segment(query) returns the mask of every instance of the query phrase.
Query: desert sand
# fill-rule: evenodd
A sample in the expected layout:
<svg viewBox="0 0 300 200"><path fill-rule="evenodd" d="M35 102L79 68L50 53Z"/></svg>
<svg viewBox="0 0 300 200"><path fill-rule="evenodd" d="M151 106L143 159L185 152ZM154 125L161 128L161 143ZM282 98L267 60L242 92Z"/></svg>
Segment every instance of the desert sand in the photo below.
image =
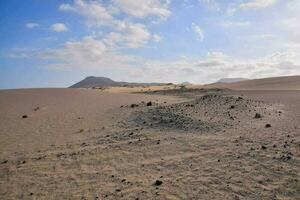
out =
<svg viewBox="0 0 300 200"><path fill-rule="evenodd" d="M257 86L259 90L249 90L253 85L239 86L239 90L198 88L169 89L136 94L132 94L114 89L113 92L88 89L39 89L5 90L0 91L0 153L0 199L300 199L300 91L294 87L275 90L261 90L266 86Z"/></svg>

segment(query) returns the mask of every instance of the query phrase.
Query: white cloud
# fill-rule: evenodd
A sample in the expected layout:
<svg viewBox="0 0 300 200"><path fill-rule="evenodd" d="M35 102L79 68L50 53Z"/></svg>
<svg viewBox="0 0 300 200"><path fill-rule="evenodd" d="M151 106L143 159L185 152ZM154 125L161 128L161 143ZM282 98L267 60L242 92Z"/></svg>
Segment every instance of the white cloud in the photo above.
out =
<svg viewBox="0 0 300 200"><path fill-rule="evenodd" d="M26 28L31 29L38 27L40 25L37 23L28 23L24 26L26 26Z"/></svg>
<svg viewBox="0 0 300 200"><path fill-rule="evenodd" d="M197 24L193 23L192 24L192 28L197 35L199 41L203 41L204 39L204 33L202 29Z"/></svg>
<svg viewBox="0 0 300 200"><path fill-rule="evenodd" d="M102 1L92 1L74 0L74 4L62 4L59 6L59 10L64 11L74 12L86 18L86 23L88 26L95 27L104 26L117 27L122 26L124 20L118 19L114 16L120 12L122 12L128 15L138 18L144 18L149 16L153 16L158 17L161 19L166 19L171 13L168 8L169 4L169 0L116 0L112 0L112 4L105 5L100 2Z"/></svg>
<svg viewBox="0 0 300 200"><path fill-rule="evenodd" d="M48 50L43 53L42 54L42 58L53 58L65 61L70 60L68 59L82 60L86 59L89 62L96 61L106 50L106 48L102 41L95 40L93 37L86 37L81 41L66 42L63 47L56 49L52 50Z"/></svg>
<svg viewBox="0 0 300 200"><path fill-rule="evenodd" d="M275 4L279 0L250 0L250 1L243 3L241 3L238 7L242 9L249 9L253 8L256 9L268 7Z"/></svg>
<svg viewBox="0 0 300 200"><path fill-rule="evenodd" d="M252 23L248 21L224 21L220 24L224 27L229 28L238 28L247 27Z"/></svg>
<svg viewBox="0 0 300 200"><path fill-rule="evenodd" d="M115 32L111 32L106 36L105 37L105 42L112 46L116 46L116 45L125 47L130 48L135 48L143 46L148 43L148 42L151 38L151 34L149 32L143 24L138 24L124 23L121 28L121 33Z"/></svg>
<svg viewBox="0 0 300 200"><path fill-rule="evenodd" d="M248 35L238 36L237 38L241 40L248 41L252 42L258 40L274 40L278 37L276 35L270 34L251 34L253 35Z"/></svg>
<svg viewBox="0 0 300 200"><path fill-rule="evenodd" d="M125 13L138 18L143 18L149 16L156 16L163 19L168 18L171 13L169 9L168 8L169 4L169 0L125 0L127 1L121 0L112 0L114 5L118 8Z"/></svg>
<svg viewBox="0 0 300 200"><path fill-rule="evenodd" d="M103 42L107 44L116 48L136 48L144 46L151 40L155 41L159 41L160 37L157 35L150 32L144 24L138 23L132 23L129 19L124 16L120 17L120 11L135 17L157 16L160 18L165 18L170 14L167 9L168 1L154 0L138 0L141 2L131 1L123 1L113 0L113 4L102 4L101 1L92 1L74 0L74 4L63 4L59 6L59 10L64 11L69 11L74 12L82 16L86 19L86 25L91 28L97 28L104 26L110 28L110 32L103 36ZM118 17L115 17L116 14Z"/></svg>
<svg viewBox="0 0 300 200"><path fill-rule="evenodd" d="M48 68L61 69L76 69L80 68L85 69L95 69L108 68L112 70L121 67L128 66L127 62L133 62L136 58L133 56L119 53L109 46L105 45L103 41L92 36L88 36L79 41L71 41L67 42L62 46L58 48L54 49L46 50L36 55L42 59L53 60L57 62L55 64L47 65Z"/></svg>
<svg viewBox="0 0 300 200"><path fill-rule="evenodd" d="M199 0L199 2L203 4L209 8L211 10L219 11L220 10L220 6L218 2L215 0Z"/></svg>
<svg viewBox="0 0 300 200"><path fill-rule="evenodd" d="M229 14L233 14L235 12L239 10L248 9L260 9L268 7L273 5L277 3L279 1L277 0L248 0L248 1L235 5L232 6L228 8L227 13Z"/></svg>
<svg viewBox="0 0 300 200"><path fill-rule="evenodd" d="M68 31L68 29L64 23L54 23L56 24L52 24L50 27L51 30L55 32L63 32Z"/></svg>
<svg viewBox="0 0 300 200"><path fill-rule="evenodd" d="M298 0L291 0L286 3L286 7L284 8L283 6L284 15L279 15L279 16L276 20L276 28L281 31L281 35L285 37L286 43L290 43L288 44L291 45L295 46L295 44L300 44L300 36L299 38L300 32L300 25L299 21L300 17L300 1ZM299 47L298 52L300 49Z"/></svg>
<svg viewBox="0 0 300 200"><path fill-rule="evenodd" d="M111 25L115 25L110 23L114 22L114 20L113 16L109 9L108 9L104 6L98 1L92 1L74 0L74 4L62 4L59 6L59 10L63 11L67 11L74 12L85 17L87 20L87 25L92 26Z"/></svg>
<svg viewBox="0 0 300 200"><path fill-rule="evenodd" d="M157 42L161 41L161 37L159 35L155 34L152 36L153 40L153 41Z"/></svg>
<svg viewBox="0 0 300 200"><path fill-rule="evenodd" d="M187 57L177 59L169 61L144 60L141 68L135 70L134 74L144 74L139 81L172 82L175 80L179 83L187 80L196 83L208 83L216 81L221 78L239 77L252 78L259 78L277 76L299 74L300 72L300 62L299 55L291 52L278 52L259 58L250 60L244 59L238 59L225 54L221 52L209 52L206 57L196 59ZM162 78L161 74L165 74Z"/></svg>
<svg viewBox="0 0 300 200"><path fill-rule="evenodd" d="M92 70L108 70L113 73L119 74L121 79L125 80L134 77L135 81L148 82L180 82L187 81L197 83L206 83L213 82L221 78L239 77L252 78L258 78L274 76L291 75L300 73L300 54L293 51L277 52L255 59L241 59L230 56L222 52L208 52L206 56L198 58L182 57L170 60L163 60L147 59L126 54L105 43L103 40L92 36L90 36L78 41L67 42L62 46L56 49L44 50L36 50L30 53L19 49L20 56L37 56L42 59L51 60L51 64L44 67L59 70L67 70L84 69L85 71Z"/></svg>

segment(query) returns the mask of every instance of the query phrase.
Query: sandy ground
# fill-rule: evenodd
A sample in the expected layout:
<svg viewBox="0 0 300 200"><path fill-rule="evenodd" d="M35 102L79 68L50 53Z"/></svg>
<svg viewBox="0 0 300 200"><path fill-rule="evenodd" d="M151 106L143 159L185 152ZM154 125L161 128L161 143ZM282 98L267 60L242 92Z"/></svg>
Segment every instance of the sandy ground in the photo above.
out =
<svg viewBox="0 0 300 200"><path fill-rule="evenodd" d="M1 114L0 118L1 136L0 146L1 150L1 154L35 150L52 145L59 145L74 141L84 138L85 136L89 137L97 131L101 130L107 126L110 126L113 121L114 114L118 112L120 106L134 103L144 101L156 100L173 102L176 98L150 96L130 94L105 93L87 89L27 89L23 90L6 90L0 91L0 106ZM23 114L29 118L22 118Z"/></svg>
<svg viewBox="0 0 300 200"><path fill-rule="evenodd" d="M0 199L7 199L300 199L300 174L300 119L300 91L241 91L211 90L165 91L152 95L101 92L97 90L65 89L35 89L31 90L10 90L0 91L0 131ZM21 117L27 114L27 118Z"/></svg>

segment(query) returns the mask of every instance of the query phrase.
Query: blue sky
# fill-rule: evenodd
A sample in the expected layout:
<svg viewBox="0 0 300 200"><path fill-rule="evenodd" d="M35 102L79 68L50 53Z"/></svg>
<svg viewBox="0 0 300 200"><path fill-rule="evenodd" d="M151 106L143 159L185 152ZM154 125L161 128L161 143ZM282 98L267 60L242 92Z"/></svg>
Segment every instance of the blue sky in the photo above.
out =
<svg viewBox="0 0 300 200"><path fill-rule="evenodd" d="M106 76L116 80L140 82L173 82L178 83L186 81L197 83L209 83L225 77L234 77L257 78L275 76L300 74L300 25L299 21L300 0L105 0L70 0L64 1L60 0L1 0L0 8L0 88L49 87L66 87L90 75L99 76Z"/></svg>

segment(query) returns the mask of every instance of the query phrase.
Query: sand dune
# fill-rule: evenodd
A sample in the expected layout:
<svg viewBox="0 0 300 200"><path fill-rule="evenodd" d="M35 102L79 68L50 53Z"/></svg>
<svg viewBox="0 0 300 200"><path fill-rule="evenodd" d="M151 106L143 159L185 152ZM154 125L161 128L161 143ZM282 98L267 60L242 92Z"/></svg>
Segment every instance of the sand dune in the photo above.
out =
<svg viewBox="0 0 300 200"><path fill-rule="evenodd" d="M300 90L300 76L288 76L284 77L279 77L260 79L256 79L244 81L233 83L218 83L207 85L204 87L209 88L228 88L238 90Z"/></svg>

